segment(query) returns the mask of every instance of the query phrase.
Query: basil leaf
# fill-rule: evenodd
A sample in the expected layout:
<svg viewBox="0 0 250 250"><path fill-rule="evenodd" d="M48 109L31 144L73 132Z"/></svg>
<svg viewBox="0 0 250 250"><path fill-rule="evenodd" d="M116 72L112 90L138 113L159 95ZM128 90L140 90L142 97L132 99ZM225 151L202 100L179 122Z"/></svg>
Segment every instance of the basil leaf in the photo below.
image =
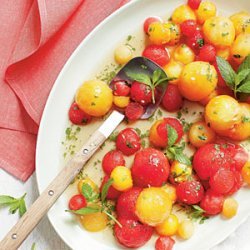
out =
<svg viewBox="0 0 250 250"><path fill-rule="evenodd" d="M5 206L7 206L8 205L16 202L16 199L10 196L4 195L0 195L0 205Z"/></svg>
<svg viewBox="0 0 250 250"><path fill-rule="evenodd" d="M93 194L93 190L91 186L89 184L85 183L82 185L82 195L88 200L86 201L90 201L92 198Z"/></svg>
<svg viewBox="0 0 250 250"><path fill-rule="evenodd" d="M176 160L181 163L186 165L191 166L192 164L189 158L183 153L179 153L175 155L175 160Z"/></svg>
<svg viewBox="0 0 250 250"><path fill-rule="evenodd" d="M27 210L26 207L26 205L24 199L25 198L21 198L20 202L19 203L19 214L21 218Z"/></svg>
<svg viewBox="0 0 250 250"><path fill-rule="evenodd" d="M245 69L241 70L236 76L235 81L236 86L237 86L243 81L247 78L250 73L250 69Z"/></svg>
<svg viewBox="0 0 250 250"><path fill-rule="evenodd" d="M17 210L19 210L19 215L22 216L26 211L26 207L24 197L25 199L26 194L26 192L21 198L17 198L19 199L9 196L5 195L1 195L0 198L0 206L8 206L9 208L9 212L12 214L16 213Z"/></svg>
<svg viewBox="0 0 250 250"><path fill-rule="evenodd" d="M96 213L101 211L101 209L96 207L85 207L78 210L66 210L66 212L71 212L75 214L82 215L84 215Z"/></svg>
<svg viewBox="0 0 250 250"><path fill-rule="evenodd" d="M250 56L249 54L241 64L238 69L238 72L240 72L246 69L250 69Z"/></svg>
<svg viewBox="0 0 250 250"><path fill-rule="evenodd" d="M108 180L104 185L102 189L101 195L101 199L102 203L105 201L108 191L113 182L113 179L112 178Z"/></svg>
<svg viewBox="0 0 250 250"><path fill-rule="evenodd" d="M159 69L158 69L154 71L153 74L152 79L154 85L161 77L162 71Z"/></svg>
<svg viewBox="0 0 250 250"><path fill-rule="evenodd" d="M177 132L172 126L168 125L167 126L168 143L169 148L170 147L175 143L178 138L178 136Z"/></svg>
<svg viewBox="0 0 250 250"><path fill-rule="evenodd" d="M246 82L240 86L237 90L237 92L246 93L250 93L250 81L248 81Z"/></svg>
<svg viewBox="0 0 250 250"><path fill-rule="evenodd" d="M170 160L174 160L175 158L175 154L170 151L171 150L166 150L165 154L168 159Z"/></svg>
<svg viewBox="0 0 250 250"><path fill-rule="evenodd" d="M130 78L135 81L137 81L141 83L143 83L151 87L152 85L150 76L146 74L140 73L130 72L126 72L126 75Z"/></svg>
<svg viewBox="0 0 250 250"><path fill-rule="evenodd" d="M236 74L229 63L221 57L217 56L216 59L217 64L220 72L223 78L227 84L227 85L233 89L234 87Z"/></svg>
<svg viewBox="0 0 250 250"><path fill-rule="evenodd" d="M18 199L16 202L11 204L9 207L9 212L12 214L16 213L16 212L19 208L20 205Z"/></svg>

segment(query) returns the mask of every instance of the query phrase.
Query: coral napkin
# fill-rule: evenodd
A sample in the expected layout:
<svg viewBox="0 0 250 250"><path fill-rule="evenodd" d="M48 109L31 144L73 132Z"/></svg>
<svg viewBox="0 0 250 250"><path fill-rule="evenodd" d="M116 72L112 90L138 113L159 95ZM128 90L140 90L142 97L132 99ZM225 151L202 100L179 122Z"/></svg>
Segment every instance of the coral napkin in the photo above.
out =
<svg viewBox="0 0 250 250"><path fill-rule="evenodd" d="M66 61L77 46L92 29L101 21L115 10L129 0L10 0L2 0L0 11L0 115L0 167L14 176L24 181L33 173L35 166L35 154L36 136L41 117L47 98L55 80Z"/></svg>

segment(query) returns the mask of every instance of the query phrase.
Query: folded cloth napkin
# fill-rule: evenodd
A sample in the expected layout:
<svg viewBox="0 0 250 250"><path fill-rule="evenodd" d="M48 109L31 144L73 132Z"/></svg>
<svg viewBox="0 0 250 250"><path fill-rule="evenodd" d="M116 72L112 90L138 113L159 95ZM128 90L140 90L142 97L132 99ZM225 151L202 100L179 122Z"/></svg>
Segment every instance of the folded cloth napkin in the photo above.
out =
<svg viewBox="0 0 250 250"><path fill-rule="evenodd" d="M12 0L2 0L0 11L0 114L0 167L14 176L24 181L32 174L35 168L35 153L36 137L39 124L46 101L50 91L60 71L73 51L91 30L106 17L129 0Z"/></svg>

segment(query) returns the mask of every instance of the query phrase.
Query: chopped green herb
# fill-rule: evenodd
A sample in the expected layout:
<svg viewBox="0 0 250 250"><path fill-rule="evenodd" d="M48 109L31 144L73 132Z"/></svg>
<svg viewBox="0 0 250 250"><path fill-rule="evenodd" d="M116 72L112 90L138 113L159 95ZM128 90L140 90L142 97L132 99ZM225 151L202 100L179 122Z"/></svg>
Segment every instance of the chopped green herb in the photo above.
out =
<svg viewBox="0 0 250 250"><path fill-rule="evenodd" d="M182 122L184 132L187 133L190 129L193 124L193 123L190 122L190 123L185 120L186 119L181 119L181 124Z"/></svg>
<svg viewBox="0 0 250 250"><path fill-rule="evenodd" d="M147 138L149 135L149 130L146 130L145 132L140 135L141 139Z"/></svg>
<svg viewBox="0 0 250 250"><path fill-rule="evenodd" d="M101 151L106 145L106 142L104 142L100 147Z"/></svg>
<svg viewBox="0 0 250 250"><path fill-rule="evenodd" d="M178 111L177 113L177 117L179 120L182 116L182 115L181 111Z"/></svg>
<svg viewBox="0 0 250 250"><path fill-rule="evenodd" d="M131 45L127 43L125 45L131 49L131 50L135 51L136 49Z"/></svg>
<svg viewBox="0 0 250 250"><path fill-rule="evenodd" d="M141 135L141 130L138 128L134 128L134 129L137 133L140 137Z"/></svg>
<svg viewBox="0 0 250 250"><path fill-rule="evenodd" d="M197 42L200 48L204 46L204 39L198 39L198 41Z"/></svg>
<svg viewBox="0 0 250 250"><path fill-rule="evenodd" d="M250 122L250 117L243 116L242 119L242 121L243 123Z"/></svg>
<svg viewBox="0 0 250 250"><path fill-rule="evenodd" d="M66 138L66 140L70 141L72 140L76 141L77 139L77 134L80 132L81 128L79 127L72 126L67 128L66 128L65 132Z"/></svg>
<svg viewBox="0 0 250 250"><path fill-rule="evenodd" d="M207 137L204 135L199 135L198 138L203 141L206 141Z"/></svg>
<svg viewBox="0 0 250 250"><path fill-rule="evenodd" d="M107 82L105 83L110 83L111 81L115 76L121 68L123 66L119 65L111 64L110 65L106 65L104 68L104 69L96 78L100 80Z"/></svg>
<svg viewBox="0 0 250 250"><path fill-rule="evenodd" d="M130 34L127 38L127 42L129 42L132 38L132 36Z"/></svg>
<svg viewBox="0 0 250 250"><path fill-rule="evenodd" d="M181 109L181 112L185 114L188 114L189 112L189 111L187 107L185 107Z"/></svg>
<svg viewBox="0 0 250 250"><path fill-rule="evenodd" d="M158 115L158 116L162 117L163 113L161 110L162 109L158 109L157 113Z"/></svg>
<svg viewBox="0 0 250 250"><path fill-rule="evenodd" d="M119 133L118 131L114 131L109 137L108 140L115 142Z"/></svg>
<svg viewBox="0 0 250 250"><path fill-rule="evenodd" d="M142 148L146 148L146 141L145 140L141 140L141 144Z"/></svg>
<svg viewBox="0 0 250 250"><path fill-rule="evenodd" d="M220 35L222 35L222 37L228 36L229 34L229 32L224 32Z"/></svg>
<svg viewBox="0 0 250 250"><path fill-rule="evenodd" d="M153 122L155 118L153 117L155 116L151 116L148 120L148 121Z"/></svg>

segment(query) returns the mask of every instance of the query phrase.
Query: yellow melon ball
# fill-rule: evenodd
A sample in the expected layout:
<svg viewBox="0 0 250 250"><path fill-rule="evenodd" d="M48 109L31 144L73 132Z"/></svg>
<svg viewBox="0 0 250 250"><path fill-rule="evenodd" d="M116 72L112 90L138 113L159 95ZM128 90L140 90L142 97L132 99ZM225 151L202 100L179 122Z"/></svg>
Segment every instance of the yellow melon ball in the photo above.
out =
<svg viewBox="0 0 250 250"><path fill-rule="evenodd" d="M213 65L211 65L207 62L195 61L184 66L184 68L182 71L179 82L178 81L178 86L181 93L185 98L191 101L200 101L206 97L211 93L213 92L217 85L218 79L217 73Z"/></svg>
<svg viewBox="0 0 250 250"><path fill-rule="evenodd" d="M195 57L195 55L192 49L186 45L185 44L181 44L175 48L173 55L173 57L175 60L184 64L188 64L194 61Z"/></svg>
<svg viewBox="0 0 250 250"><path fill-rule="evenodd" d="M81 216L80 217L80 221L84 228L88 231L92 232L96 232L104 230L106 228L108 221L107 215L105 213L97 212L98 213L89 214Z"/></svg>
<svg viewBox="0 0 250 250"><path fill-rule="evenodd" d="M250 34L244 33L238 36L233 43L231 49L231 55L234 61L238 64L240 64L245 60L246 56L250 55Z"/></svg>
<svg viewBox="0 0 250 250"><path fill-rule="evenodd" d="M242 141L248 139L250 136L250 104L246 103L240 103L241 111L242 115L240 123L236 124L233 128L227 131L228 132L227 135L230 139L238 141Z"/></svg>
<svg viewBox="0 0 250 250"><path fill-rule="evenodd" d="M177 7L174 11L172 15L172 21L177 24L181 24L183 22L187 20L196 20L196 17L194 12L189 6L184 4Z"/></svg>
<svg viewBox="0 0 250 250"><path fill-rule="evenodd" d="M193 222L189 220L186 220L182 221L179 225L178 230L178 234L182 239L186 240L190 238L191 238L194 233L195 228Z"/></svg>
<svg viewBox="0 0 250 250"><path fill-rule="evenodd" d="M222 215L227 218L229 218L227 219L234 217L237 213L238 207L238 203L234 198L230 198L230 197L225 199L223 204Z"/></svg>
<svg viewBox="0 0 250 250"><path fill-rule="evenodd" d="M249 185L250 185L250 161L246 162L241 171L242 176L245 182Z"/></svg>
<svg viewBox="0 0 250 250"><path fill-rule="evenodd" d="M133 55L131 48L129 48L129 47L125 45L122 45L116 48L114 53L115 59L118 64L125 64L132 59Z"/></svg>
<svg viewBox="0 0 250 250"><path fill-rule="evenodd" d="M217 17L212 17L205 21L203 28L204 36L206 41L217 47L224 47L231 46L235 38L235 30L234 26L232 22L229 18L216 16Z"/></svg>
<svg viewBox="0 0 250 250"><path fill-rule="evenodd" d="M208 19L212 17L216 16L216 7L214 3L210 1L202 1L199 6L199 7L195 12L195 13L197 17L197 21L201 24L202 24Z"/></svg>
<svg viewBox="0 0 250 250"><path fill-rule="evenodd" d="M150 187L143 190L140 194L137 200L136 205L136 213L140 221L143 223L153 226L157 225L163 222L169 215L171 211L172 207L172 202L167 194L163 189L154 187Z"/></svg>
<svg viewBox="0 0 250 250"><path fill-rule="evenodd" d="M123 108L127 107L130 101L130 97L128 96L114 96L114 103L117 107L122 108Z"/></svg>
<svg viewBox="0 0 250 250"><path fill-rule="evenodd" d="M149 39L153 44L160 45L165 44L170 41L170 29L165 26L162 22L154 22L150 24L149 27L148 31Z"/></svg>
<svg viewBox="0 0 250 250"><path fill-rule="evenodd" d="M220 131L224 131L228 129L231 129L234 125L239 124L241 120L242 114L241 108L238 102L232 97L225 95L221 95L215 97L210 100L205 109L205 119L208 126L212 128L215 132L220 133Z"/></svg>
<svg viewBox="0 0 250 250"><path fill-rule="evenodd" d="M91 80L83 83L78 90L75 97L75 100L81 110L82 110L88 114L95 117L99 117L104 115L111 109L113 101L113 96L112 91L106 83L102 81L96 80Z"/></svg>
<svg viewBox="0 0 250 250"><path fill-rule="evenodd" d="M180 31L180 27L179 25L169 21L168 23L167 21L164 25L168 30L169 28L170 34L170 39L167 44L170 45L175 45L179 42L181 35Z"/></svg>
<svg viewBox="0 0 250 250"><path fill-rule="evenodd" d="M237 36L242 33L250 33L250 15L249 13L245 11L241 11L231 16L230 19L233 23L235 28L236 34Z"/></svg>
<svg viewBox="0 0 250 250"><path fill-rule="evenodd" d="M176 187L168 183L167 183L161 187L167 194L172 202L173 203L175 203L177 199L176 188Z"/></svg>
<svg viewBox="0 0 250 250"><path fill-rule="evenodd" d="M179 222L177 216L173 214L170 214L163 223L160 224L155 227L156 231L159 235L167 236L171 236L175 235L178 229Z"/></svg>
<svg viewBox="0 0 250 250"><path fill-rule="evenodd" d="M171 60L168 64L163 67L163 68L166 73L168 77L173 78L177 78L174 80L169 81L170 83L177 84L177 83L179 80L184 65L180 62L174 61L176 60Z"/></svg>
<svg viewBox="0 0 250 250"><path fill-rule="evenodd" d="M123 166L116 166L112 171L110 176L113 180L113 182L112 186L116 189L120 191L125 191L132 187L133 185L133 183L130 169L127 168Z"/></svg>

